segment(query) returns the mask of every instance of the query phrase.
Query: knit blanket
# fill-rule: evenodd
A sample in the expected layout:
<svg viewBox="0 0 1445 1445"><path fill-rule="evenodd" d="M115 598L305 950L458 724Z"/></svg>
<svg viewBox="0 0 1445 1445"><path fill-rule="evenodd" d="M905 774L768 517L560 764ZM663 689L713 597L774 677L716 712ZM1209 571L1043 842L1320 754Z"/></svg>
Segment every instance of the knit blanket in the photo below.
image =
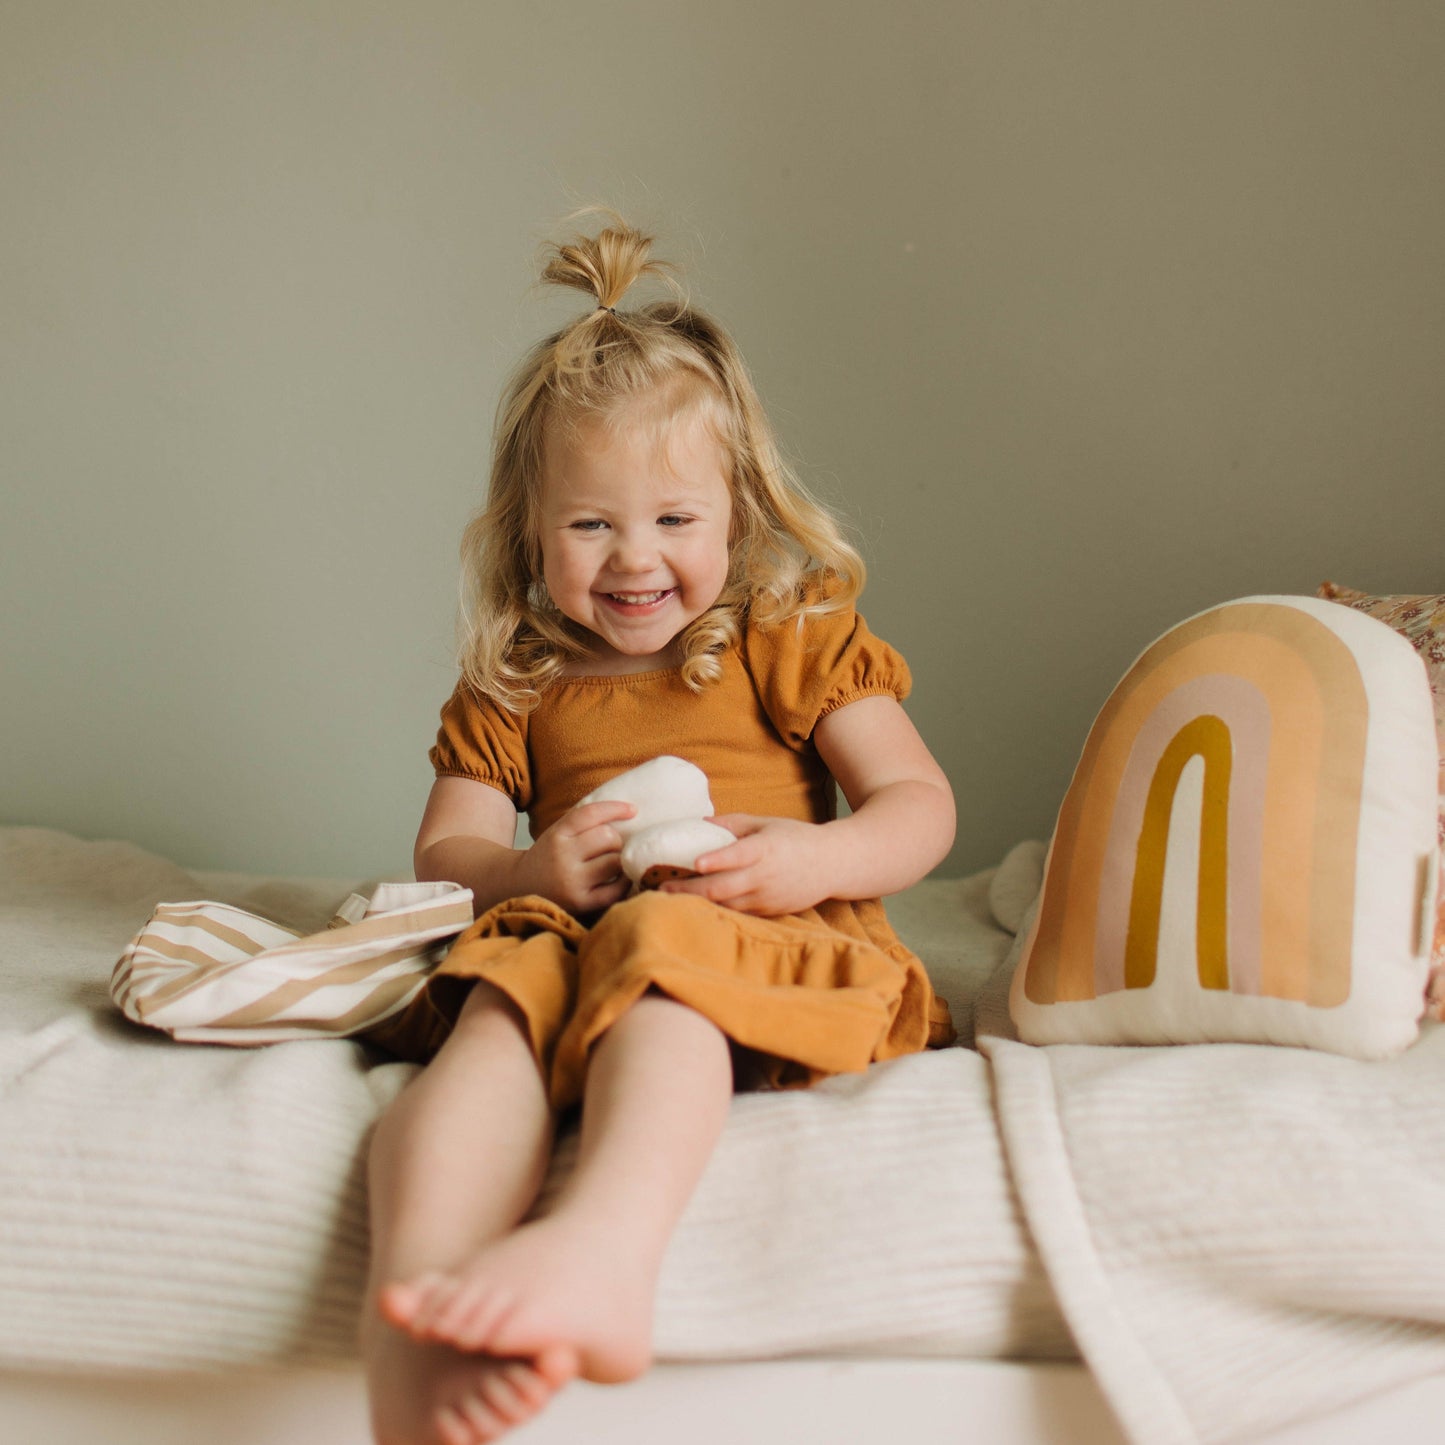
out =
<svg viewBox="0 0 1445 1445"><path fill-rule="evenodd" d="M1445 1106L1445 1026L1427 1022L1420 1041L1392 1061L1367 1063L1298 1048L1225 1044L1169 1047L1027 1046L1017 1042L1006 1009L1017 948L1009 953L977 1003L979 1044L992 1066L1005 1153L1033 1237L1079 1347L1132 1441L1140 1445L1185 1445L1242 1440L1445 1369ZM1042 846L1006 858L994 886L1028 894L1021 877L1038 875Z"/></svg>
<svg viewBox="0 0 1445 1445"><path fill-rule="evenodd" d="M307 933L321 928L357 882L194 874L126 842L89 842L45 829L7 828L0 843L0 1369L142 1372L341 1360L352 1357L368 1247L363 1163L370 1128L414 1070L350 1040L291 1041L253 1049L178 1043L123 1019L106 992L115 960L159 902L215 898ZM1002 1156L986 1060L966 1047L896 1061L804 1092L739 1096L718 1149L669 1249L660 1285L655 1339L660 1359L752 1359L804 1354L1070 1357L1074 1350L1020 1215ZM973 998L1010 942L989 914L987 877L922 884L891 909L896 925L925 959L966 1036ZM573 1142L563 1139L546 1188L554 1191L572 1164Z"/></svg>
<svg viewBox="0 0 1445 1445"><path fill-rule="evenodd" d="M694 1361L834 1354L1068 1359L1078 1346L1135 1445L1240 1440L1445 1369L1445 1110L1445 1026L1427 1025L1419 1043L1388 1064L1269 1046L1027 1047L1014 1040L1006 1013L1012 942L1036 885L1043 848L1032 844L975 878L921 884L890 903L890 915L952 1005L961 1047L895 1061L803 1092L741 1096L665 1260L656 1324L659 1357ZM345 1039L246 1049L176 1043L122 1019L106 993L112 964L158 902L213 897L304 931L320 928L355 882L194 874L125 842L91 843L48 830L0 828L0 1370L163 1371L340 1360L351 1357L368 1243L362 1166L370 1127L413 1070ZM563 1139L546 1191L566 1177L573 1146Z"/></svg>

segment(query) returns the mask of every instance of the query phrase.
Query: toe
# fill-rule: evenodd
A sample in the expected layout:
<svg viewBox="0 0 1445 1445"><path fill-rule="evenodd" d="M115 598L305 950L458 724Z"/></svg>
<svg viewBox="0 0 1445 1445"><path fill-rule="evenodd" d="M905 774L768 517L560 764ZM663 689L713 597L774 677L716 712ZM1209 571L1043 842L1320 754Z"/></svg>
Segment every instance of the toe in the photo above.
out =
<svg viewBox="0 0 1445 1445"><path fill-rule="evenodd" d="M520 1362L506 1364L498 1373L498 1377L510 1394L511 1404L510 1416L516 1422L529 1418L543 1408L553 1394L553 1387L533 1366Z"/></svg>
<svg viewBox="0 0 1445 1445"><path fill-rule="evenodd" d="M377 1294L377 1310L386 1322L398 1328L408 1328L420 1301L421 1297L415 1284L407 1281L384 1285Z"/></svg>
<svg viewBox="0 0 1445 1445"><path fill-rule="evenodd" d="M508 1364L500 1366L488 1375L481 1385L479 1393L481 1401L498 1419L510 1426L515 1426L535 1413L538 1407L530 1405L528 1397L524 1392L518 1377L526 1368Z"/></svg>
<svg viewBox="0 0 1445 1445"><path fill-rule="evenodd" d="M445 1339L446 1335L439 1332L439 1325L452 1308L461 1290L461 1284L453 1277L438 1275L424 1278L416 1283L418 1299L408 1326L418 1338Z"/></svg>
<svg viewBox="0 0 1445 1445"><path fill-rule="evenodd" d="M474 1397L459 1403L457 1407L459 1413L473 1433L468 1437L468 1444L494 1441L506 1433L514 1422L493 1407L486 1398Z"/></svg>
<svg viewBox="0 0 1445 1445"><path fill-rule="evenodd" d="M491 1437L480 1435L464 1414L461 1407L456 1405L447 1405L438 1409L434 1418L436 1436L442 1445L475 1445Z"/></svg>
<svg viewBox="0 0 1445 1445"><path fill-rule="evenodd" d="M382 1287L378 1296L379 1307L387 1321L416 1333L424 1331L430 1321L455 1293L457 1286L453 1276L439 1273L427 1273L411 1279L391 1283Z"/></svg>
<svg viewBox="0 0 1445 1445"><path fill-rule="evenodd" d="M435 1337L445 1340L460 1349L471 1352L488 1351L499 1325L504 1321L515 1302L510 1292L495 1288L478 1287L459 1292L431 1323L430 1328Z"/></svg>
<svg viewBox="0 0 1445 1445"><path fill-rule="evenodd" d="M541 1352L533 1362L534 1371L551 1390L558 1389L576 1378L580 1370L580 1363L576 1350L569 1346L558 1345L549 1347Z"/></svg>

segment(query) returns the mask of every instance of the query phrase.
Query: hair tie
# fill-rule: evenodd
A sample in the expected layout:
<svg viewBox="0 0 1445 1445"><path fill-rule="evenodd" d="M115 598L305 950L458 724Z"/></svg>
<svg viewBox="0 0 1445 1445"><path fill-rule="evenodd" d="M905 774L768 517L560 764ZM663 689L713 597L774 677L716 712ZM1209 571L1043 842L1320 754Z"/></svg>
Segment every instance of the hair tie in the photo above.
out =
<svg viewBox="0 0 1445 1445"><path fill-rule="evenodd" d="M616 311L614 307L603 304L599 302L598 309L606 312L610 314L616 315Z"/></svg>

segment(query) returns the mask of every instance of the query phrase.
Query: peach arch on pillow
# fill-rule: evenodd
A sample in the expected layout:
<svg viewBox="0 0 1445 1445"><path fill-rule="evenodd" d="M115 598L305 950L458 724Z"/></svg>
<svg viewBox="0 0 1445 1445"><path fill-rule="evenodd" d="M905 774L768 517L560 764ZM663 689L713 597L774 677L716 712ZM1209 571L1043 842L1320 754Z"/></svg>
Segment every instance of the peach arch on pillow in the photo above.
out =
<svg viewBox="0 0 1445 1445"><path fill-rule="evenodd" d="M1033 1002L1089 998L1124 987L1145 987L1154 980L1169 825L1184 767L1193 756L1203 760L1197 936L1201 985L1332 1006L1348 995L1355 849L1368 708L1355 658L1335 634L1307 614L1269 603L1242 603L1214 610L1178 628L1149 650L1111 697L1090 735L1058 824L1050 869L1067 878L1067 887L1046 891L1028 964L1026 991ZM1310 884L1302 889L1280 874L1299 875L1301 859ZM1321 776L1344 781L1345 787L1320 788ZM1272 734L1292 746L1270 748Z"/></svg>

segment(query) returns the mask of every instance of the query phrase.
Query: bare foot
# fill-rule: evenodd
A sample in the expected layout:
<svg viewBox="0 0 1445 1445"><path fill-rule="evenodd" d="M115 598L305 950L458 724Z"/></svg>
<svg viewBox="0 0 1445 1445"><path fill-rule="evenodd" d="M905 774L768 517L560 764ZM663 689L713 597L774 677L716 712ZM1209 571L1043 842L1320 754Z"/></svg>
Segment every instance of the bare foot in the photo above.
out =
<svg viewBox="0 0 1445 1445"><path fill-rule="evenodd" d="M485 1445L541 1412L554 1393L577 1374L576 1357L563 1348L545 1351L532 1361L466 1354L446 1344L421 1343L375 1319L363 1330L363 1352L366 1364L373 1434L378 1445Z"/></svg>
<svg viewBox="0 0 1445 1445"><path fill-rule="evenodd" d="M419 1342L448 1345L461 1352L538 1359L544 1350L571 1350L585 1379L608 1384L635 1378L650 1366L653 1301L659 1262L643 1246L631 1249L577 1221L556 1214L526 1224L484 1249L467 1264L450 1273L433 1273L382 1289L378 1304L383 1318Z"/></svg>

